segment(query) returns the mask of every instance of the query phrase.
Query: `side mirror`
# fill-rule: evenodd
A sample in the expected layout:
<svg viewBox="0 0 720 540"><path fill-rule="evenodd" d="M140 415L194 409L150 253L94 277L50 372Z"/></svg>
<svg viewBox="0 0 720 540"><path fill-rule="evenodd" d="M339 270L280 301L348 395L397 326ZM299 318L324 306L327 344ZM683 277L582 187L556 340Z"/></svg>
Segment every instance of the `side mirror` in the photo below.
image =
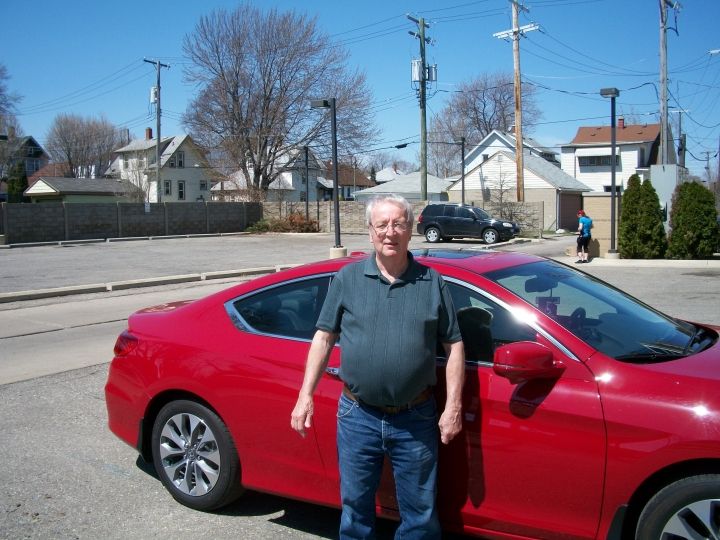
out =
<svg viewBox="0 0 720 540"><path fill-rule="evenodd" d="M494 355L493 369L496 374L508 379L513 385L535 379L550 379L559 378L565 368L561 361L554 361L552 351L544 345L534 342L522 341L505 345L496 349Z"/></svg>

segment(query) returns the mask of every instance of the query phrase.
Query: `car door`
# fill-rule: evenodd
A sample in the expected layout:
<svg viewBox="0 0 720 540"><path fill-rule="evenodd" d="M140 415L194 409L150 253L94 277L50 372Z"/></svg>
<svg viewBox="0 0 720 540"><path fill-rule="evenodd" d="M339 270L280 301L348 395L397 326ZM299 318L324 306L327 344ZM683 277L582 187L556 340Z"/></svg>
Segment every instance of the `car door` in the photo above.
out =
<svg viewBox="0 0 720 540"><path fill-rule="evenodd" d="M304 439L290 427L290 415L296 402L303 379L306 359L318 316L329 284L330 274L294 280L229 301L224 307L237 329L236 339L226 357L242 357L242 364L238 364L237 372L242 371L243 380L230 365L226 377L238 377L233 402L237 404L233 413L231 430L242 435L235 442L241 459L243 483L252 487L327 504L338 504L337 486L327 474L326 466L320 455L316 429L310 429ZM315 425L324 425L328 416L334 416L341 387L337 380L329 378L321 382L316 400ZM339 366L339 354L334 352L331 365Z"/></svg>
<svg viewBox="0 0 720 540"><path fill-rule="evenodd" d="M478 237L481 233L477 227L477 219L474 213L470 209L462 207L457 207L456 209L455 228L457 231L458 236L467 237Z"/></svg>
<svg viewBox="0 0 720 540"><path fill-rule="evenodd" d="M519 536L550 538L590 538L594 536L600 515L603 486L606 438L598 389L592 373L552 336L517 319L507 304L466 283L446 277L457 310L466 350L466 379L463 398L463 430L458 438L442 448L439 475L439 504L443 522L453 528L465 527ZM540 379L514 384L493 372L492 353L498 346L519 341L534 341L550 349L555 360L563 363L565 370L556 379Z"/></svg>

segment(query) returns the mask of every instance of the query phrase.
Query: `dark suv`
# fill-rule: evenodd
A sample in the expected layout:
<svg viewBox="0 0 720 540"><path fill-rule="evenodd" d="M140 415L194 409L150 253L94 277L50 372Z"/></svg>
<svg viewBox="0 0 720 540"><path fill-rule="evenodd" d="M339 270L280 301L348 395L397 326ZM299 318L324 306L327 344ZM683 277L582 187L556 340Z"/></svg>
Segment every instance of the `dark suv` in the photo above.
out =
<svg viewBox="0 0 720 540"><path fill-rule="evenodd" d="M482 239L488 244L509 240L520 233L520 227L514 222L494 219L483 210L472 206L445 203L447 204L431 204L425 207L418 219L417 230L419 234L424 235L427 241L433 243L443 240L448 241L454 238L473 237Z"/></svg>

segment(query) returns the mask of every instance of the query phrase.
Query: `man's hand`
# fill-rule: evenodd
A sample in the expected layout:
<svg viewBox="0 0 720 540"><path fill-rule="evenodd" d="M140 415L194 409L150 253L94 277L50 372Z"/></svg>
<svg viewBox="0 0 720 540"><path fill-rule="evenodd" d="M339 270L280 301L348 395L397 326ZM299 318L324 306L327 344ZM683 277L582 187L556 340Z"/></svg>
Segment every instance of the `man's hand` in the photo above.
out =
<svg viewBox="0 0 720 540"><path fill-rule="evenodd" d="M312 397L301 393L298 398L297 402L293 411L291 414L291 427L302 436L305 437L306 433L305 429L309 429L312 425L312 418L314 410L314 403Z"/></svg>
<svg viewBox="0 0 720 540"><path fill-rule="evenodd" d="M462 423L461 408L457 408L446 408L441 415L439 421L439 425L441 440L442 444L447 444L462 430Z"/></svg>

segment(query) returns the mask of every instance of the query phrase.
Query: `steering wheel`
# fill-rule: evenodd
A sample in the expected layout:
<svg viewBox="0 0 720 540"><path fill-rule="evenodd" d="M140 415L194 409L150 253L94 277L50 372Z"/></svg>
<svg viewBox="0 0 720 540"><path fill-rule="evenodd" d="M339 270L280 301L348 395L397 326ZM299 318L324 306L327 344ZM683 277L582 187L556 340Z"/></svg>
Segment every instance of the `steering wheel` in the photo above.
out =
<svg viewBox="0 0 720 540"><path fill-rule="evenodd" d="M571 313L570 318L570 328L576 331L579 331L583 329L585 325L586 315L586 310L582 307L578 307Z"/></svg>

